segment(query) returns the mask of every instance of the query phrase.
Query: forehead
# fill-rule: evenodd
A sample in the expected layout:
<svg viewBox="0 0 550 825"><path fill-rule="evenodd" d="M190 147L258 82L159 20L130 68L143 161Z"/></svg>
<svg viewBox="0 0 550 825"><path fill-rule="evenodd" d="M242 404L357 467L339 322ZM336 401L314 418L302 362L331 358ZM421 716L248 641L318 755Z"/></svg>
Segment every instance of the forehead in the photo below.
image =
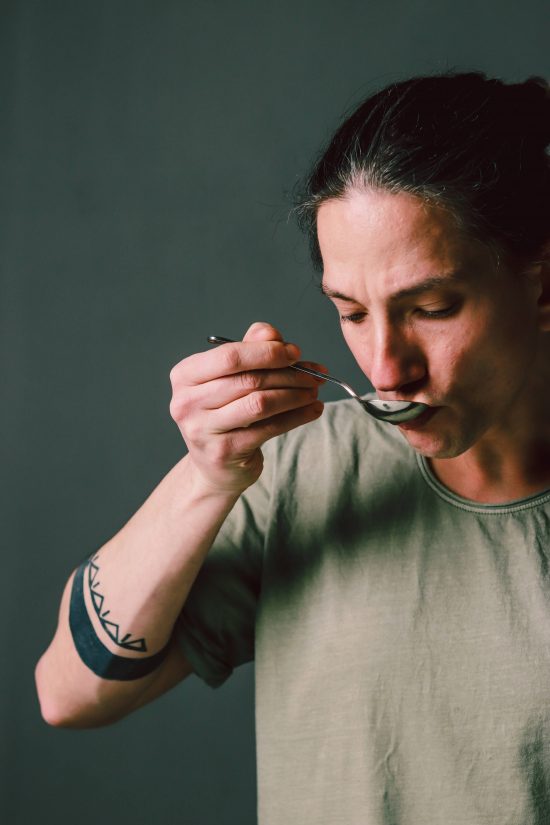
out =
<svg viewBox="0 0 550 825"><path fill-rule="evenodd" d="M347 287L361 283L376 284L392 289L403 288L422 278L463 269L476 257L488 255L488 250L477 243L465 238L458 228L453 217L442 209L407 194L392 194L375 190L353 190L345 198L328 200L318 209L317 224L319 244L323 260L325 280L332 286L337 282L339 289L344 281Z"/></svg>

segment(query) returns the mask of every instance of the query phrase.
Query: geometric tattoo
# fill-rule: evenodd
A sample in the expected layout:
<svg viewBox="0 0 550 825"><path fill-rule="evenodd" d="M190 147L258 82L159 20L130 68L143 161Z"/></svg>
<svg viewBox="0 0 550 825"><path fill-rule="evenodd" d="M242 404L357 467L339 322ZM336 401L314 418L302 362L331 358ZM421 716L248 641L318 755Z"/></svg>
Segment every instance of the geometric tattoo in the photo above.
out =
<svg viewBox="0 0 550 825"><path fill-rule="evenodd" d="M88 569L88 583L92 602L98 618L104 630L117 645L125 649L142 652L146 652L147 648L145 638L131 639L132 634L128 633L121 639L119 639L120 628L116 623L106 620L106 616L110 615L110 610L106 610L102 612L104 604L104 596L99 593L97 589L100 585L98 579L99 567L97 563L99 553L89 562Z"/></svg>
<svg viewBox="0 0 550 825"><path fill-rule="evenodd" d="M70 597L69 612L69 626L76 650L83 664L102 679L118 681L130 681L142 678L155 671L169 654L172 642L170 638L163 648L153 655L143 658L130 657L113 654L98 637L86 606L84 590L86 569L93 562L89 560L84 562L75 570ZM118 640L119 631L118 626L105 620L100 613L104 597L96 591L99 584L96 580L98 565L94 564L96 569L91 581L91 596L97 615L106 631L117 644L132 649L144 650L144 640L138 638L133 644L126 635L122 641Z"/></svg>

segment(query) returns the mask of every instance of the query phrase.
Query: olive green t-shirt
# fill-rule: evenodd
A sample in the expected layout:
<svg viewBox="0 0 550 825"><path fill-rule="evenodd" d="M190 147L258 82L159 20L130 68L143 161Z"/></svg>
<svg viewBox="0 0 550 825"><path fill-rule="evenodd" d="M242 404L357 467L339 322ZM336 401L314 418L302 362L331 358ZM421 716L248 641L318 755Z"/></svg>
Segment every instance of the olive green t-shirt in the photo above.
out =
<svg viewBox="0 0 550 825"><path fill-rule="evenodd" d="M372 420L353 400L327 404L322 418L265 445L265 468L260 480L241 497L225 522L195 584L177 626L182 648L198 675L213 687L222 683L238 664L255 659L259 825L549 825L550 815L550 491L505 505L481 505L458 497L441 485L395 427Z"/></svg>

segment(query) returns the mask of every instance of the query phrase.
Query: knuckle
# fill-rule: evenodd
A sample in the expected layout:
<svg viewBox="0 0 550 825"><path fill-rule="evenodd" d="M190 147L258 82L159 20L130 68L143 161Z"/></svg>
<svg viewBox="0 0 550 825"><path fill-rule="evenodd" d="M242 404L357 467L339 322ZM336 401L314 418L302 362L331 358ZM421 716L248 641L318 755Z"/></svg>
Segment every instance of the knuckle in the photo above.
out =
<svg viewBox="0 0 550 825"><path fill-rule="evenodd" d="M267 351L270 358L277 360L279 359L283 350L283 346L281 342L275 341L266 342Z"/></svg>
<svg viewBox="0 0 550 825"><path fill-rule="evenodd" d="M265 395L258 392L254 392L247 396L247 409L249 414L254 418L260 418L265 414L267 407L267 400Z"/></svg>
<svg viewBox="0 0 550 825"><path fill-rule="evenodd" d="M169 375L169 379L172 386L173 388L177 382L178 378L178 365L175 365L170 371Z"/></svg>
<svg viewBox="0 0 550 825"><path fill-rule="evenodd" d="M273 363L287 365L286 353L284 349L284 345L280 342L274 341L267 341L265 345L266 358L269 363Z"/></svg>
<svg viewBox="0 0 550 825"><path fill-rule="evenodd" d="M237 372L242 362L241 356L239 351L236 347L232 346L231 347L223 348L222 351L221 358L224 370L229 373Z"/></svg>
<svg viewBox="0 0 550 825"><path fill-rule="evenodd" d="M175 421L177 421L179 416L179 406L175 399L172 399L169 406L169 411L171 418Z"/></svg>
<svg viewBox="0 0 550 825"><path fill-rule="evenodd" d="M169 407L171 417L178 423L180 423L185 420L189 413L191 408L191 405L188 396L179 394L174 394L171 400Z"/></svg>
<svg viewBox="0 0 550 825"><path fill-rule="evenodd" d="M180 418L180 428L185 439L188 442L195 445L200 445L203 440L203 428L198 423L191 420L189 421L185 421L185 427Z"/></svg>
<svg viewBox="0 0 550 825"><path fill-rule="evenodd" d="M173 389L183 384L192 384L193 382L188 380L189 378L192 360L195 356L190 356L173 366L169 374L170 382Z"/></svg>
<svg viewBox="0 0 550 825"><path fill-rule="evenodd" d="M237 383L240 389L247 391L251 391L259 389L262 384L261 376L257 373L246 371L238 374L236 378Z"/></svg>

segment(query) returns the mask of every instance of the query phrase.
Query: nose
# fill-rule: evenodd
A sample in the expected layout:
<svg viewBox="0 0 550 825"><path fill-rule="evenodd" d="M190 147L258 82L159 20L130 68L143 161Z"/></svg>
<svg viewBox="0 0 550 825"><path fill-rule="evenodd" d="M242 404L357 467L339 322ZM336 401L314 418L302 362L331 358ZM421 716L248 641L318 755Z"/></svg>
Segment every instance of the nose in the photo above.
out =
<svg viewBox="0 0 550 825"><path fill-rule="evenodd" d="M372 331L369 354L370 368L367 373L371 382L377 393L393 393L411 391L414 385L418 385L427 375L427 366L425 357L419 345L408 336L406 332L387 322Z"/></svg>

